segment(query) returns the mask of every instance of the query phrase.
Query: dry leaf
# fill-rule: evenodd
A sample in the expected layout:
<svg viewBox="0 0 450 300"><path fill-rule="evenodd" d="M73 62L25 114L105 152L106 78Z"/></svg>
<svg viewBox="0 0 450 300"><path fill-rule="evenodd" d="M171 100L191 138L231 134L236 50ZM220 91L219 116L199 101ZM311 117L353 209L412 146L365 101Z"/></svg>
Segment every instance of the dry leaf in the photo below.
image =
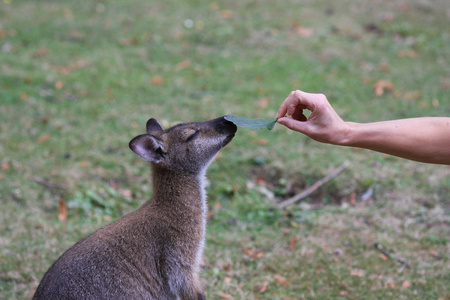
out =
<svg viewBox="0 0 450 300"><path fill-rule="evenodd" d="M406 280L402 282L402 288L408 288L412 286L411 282L407 280Z"/></svg>
<svg viewBox="0 0 450 300"><path fill-rule="evenodd" d="M62 222L67 220L67 208L65 202L61 200L59 200L59 211L58 220Z"/></svg>
<svg viewBox="0 0 450 300"><path fill-rule="evenodd" d="M312 37L310 36L314 35L314 29L309 28L300 26L298 26L294 28L294 32L298 35L302 37Z"/></svg>
<svg viewBox="0 0 450 300"><path fill-rule="evenodd" d="M208 220L212 218L215 214L214 212L210 211L208 211L207 216L207 218Z"/></svg>
<svg viewBox="0 0 450 300"><path fill-rule="evenodd" d="M255 285L254 289L252 290L256 293L262 293L266 291L267 289L267 285L268 287L269 282L265 281L267 282L264 282L260 284Z"/></svg>
<svg viewBox="0 0 450 300"><path fill-rule="evenodd" d="M224 281L226 284L230 284L232 282L232 278L228 277L226 277L225 276Z"/></svg>
<svg viewBox="0 0 450 300"><path fill-rule="evenodd" d="M219 9L219 5L217 1L210 4L210 10L213 11L217 11Z"/></svg>
<svg viewBox="0 0 450 300"><path fill-rule="evenodd" d="M264 146L268 144L270 142L266 139L262 138L258 139L256 139L252 141L252 144L257 145L262 145Z"/></svg>
<svg viewBox="0 0 450 300"><path fill-rule="evenodd" d="M120 193L125 197L129 199L132 198L133 193L132 191L128 189L123 189L125 190L121 190Z"/></svg>
<svg viewBox="0 0 450 300"><path fill-rule="evenodd" d="M349 293L346 291L340 291L339 294L341 296L345 296Z"/></svg>
<svg viewBox="0 0 450 300"><path fill-rule="evenodd" d="M378 97L383 95L386 90L392 92L396 89L395 88L392 82L387 80L378 80L373 87L375 95Z"/></svg>
<svg viewBox="0 0 450 300"><path fill-rule="evenodd" d="M363 270L355 269L353 270L352 270L350 274L353 276L360 277L365 277L365 274Z"/></svg>
<svg viewBox="0 0 450 300"><path fill-rule="evenodd" d="M286 286L289 286L290 284L289 280L288 280L285 278L279 275L275 275L274 278L274 279L278 284Z"/></svg>
<svg viewBox="0 0 450 300"><path fill-rule="evenodd" d="M5 171L10 170L10 166L9 163L6 162L2 164L1 169Z"/></svg>
<svg viewBox="0 0 450 300"><path fill-rule="evenodd" d="M43 57L47 56L50 52L47 48L43 47L33 52L32 56L35 57Z"/></svg>
<svg viewBox="0 0 450 300"><path fill-rule="evenodd" d="M59 90L63 88L64 87L64 83L62 81L58 80L55 84L55 88Z"/></svg>
<svg viewBox="0 0 450 300"><path fill-rule="evenodd" d="M178 71L184 70L185 69L191 66L191 61L187 60L185 60L177 64L175 69Z"/></svg>
<svg viewBox="0 0 450 300"><path fill-rule="evenodd" d="M442 258L438 252L436 251L431 250L430 249L429 254L436 259L440 259Z"/></svg>
<svg viewBox="0 0 450 300"><path fill-rule="evenodd" d="M270 102L270 99L267 97L265 97L261 99L257 102L257 106L260 108L267 108Z"/></svg>
<svg viewBox="0 0 450 300"><path fill-rule="evenodd" d="M164 79L160 76L156 75L154 76L153 76L150 80L152 84L157 85L163 85L164 83Z"/></svg>
<svg viewBox="0 0 450 300"><path fill-rule="evenodd" d="M296 242L297 242L299 238L296 236L294 236L291 240L290 244L289 246L290 250L294 250Z"/></svg>
<svg viewBox="0 0 450 300"><path fill-rule="evenodd" d="M379 257L384 260L387 260L388 258L386 255L382 254L380 254Z"/></svg>
<svg viewBox="0 0 450 300"><path fill-rule="evenodd" d="M232 296L223 292L219 292L218 295L223 298L226 299L232 299Z"/></svg>
<svg viewBox="0 0 450 300"><path fill-rule="evenodd" d="M38 143L41 143L46 141L50 139L51 135L50 137L50 134L43 134L45 135L41 135L38 139Z"/></svg>
<svg viewBox="0 0 450 300"><path fill-rule="evenodd" d="M225 263L222 267L225 271L230 272L231 270L231 268L226 264Z"/></svg>
<svg viewBox="0 0 450 300"><path fill-rule="evenodd" d="M415 58L419 57L419 53L413 50L409 50L411 49L407 50L403 50L398 52L398 57L403 58L407 57L408 58Z"/></svg>
<svg viewBox="0 0 450 300"><path fill-rule="evenodd" d="M243 252L249 256L253 259L257 259L262 257L265 256L265 253L261 251L253 251L249 249L243 248L242 251Z"/></svg>
<svg viewBox="0 0 450 300"><path fill-rule="evenodd" d="M225 19L231 19L233 16L233 12L230 10L222 10L220 13L221 17Z"/></svg>
<svg viewBox="0 0 450 300"><path fill-rule="evenodd" d="M356 193L354 192L350 194L349 201L350 205L354 206L356 203Z"/></svg>

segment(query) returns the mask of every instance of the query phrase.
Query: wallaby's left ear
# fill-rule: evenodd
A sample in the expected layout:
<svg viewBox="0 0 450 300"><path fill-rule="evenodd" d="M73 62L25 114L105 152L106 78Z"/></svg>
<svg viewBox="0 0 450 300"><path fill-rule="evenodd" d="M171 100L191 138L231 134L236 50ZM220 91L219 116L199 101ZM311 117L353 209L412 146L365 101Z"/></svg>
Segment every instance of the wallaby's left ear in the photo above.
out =
<svg viewBox="0 0 450 300"><path fill-rule="evenodd" d="M146 124L146 130L148 134L151 134L159 131L163 131L164 130L160 123L156 120L156 119L152 118L148 120Z"/></svg>
<svg viewBox="0 0 450 300"><path fill-rule="evenodd" d="M148 134L144 134L136 137L131 140L129 144L130 149L142 158L148 161L151 161L157 163L161 161L165 158L166 150L163 144L156 138Z"/></svg>

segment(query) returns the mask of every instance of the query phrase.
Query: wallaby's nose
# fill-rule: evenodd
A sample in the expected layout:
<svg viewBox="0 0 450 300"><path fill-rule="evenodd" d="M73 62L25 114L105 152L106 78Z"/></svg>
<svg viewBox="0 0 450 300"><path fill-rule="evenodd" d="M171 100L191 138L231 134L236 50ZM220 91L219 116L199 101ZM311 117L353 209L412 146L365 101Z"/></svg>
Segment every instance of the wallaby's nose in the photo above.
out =
<svg viewBox="0 0 450 300"><path fill-rule="evenodd" d="M218 118L211 121L216 121L216 127L219 132L225 131L234 134L237 130L237 126L233 123L225 119L224 115L223 117Z"/></svg>

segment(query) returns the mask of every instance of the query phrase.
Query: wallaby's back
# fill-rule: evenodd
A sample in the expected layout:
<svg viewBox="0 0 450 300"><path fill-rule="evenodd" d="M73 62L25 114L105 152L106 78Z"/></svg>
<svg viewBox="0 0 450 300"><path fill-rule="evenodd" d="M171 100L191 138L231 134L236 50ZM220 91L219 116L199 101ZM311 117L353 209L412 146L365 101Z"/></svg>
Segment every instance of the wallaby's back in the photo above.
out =
<svg viewBox="0 0 450 300"><path fill-rule="evenodd" d="M155 119L150 119L147 123L147 134L138 136L130 142L130 148L141 157L151 162L153 177L153 196L136 211L82 239L62 255L45 274L35 294L33 299L180 299L205 299L198 277L205 236L206 208L203 178L208 166L214 157L233 137L237 127L221 117L207 122L180 124L165 131Z"/></svg>

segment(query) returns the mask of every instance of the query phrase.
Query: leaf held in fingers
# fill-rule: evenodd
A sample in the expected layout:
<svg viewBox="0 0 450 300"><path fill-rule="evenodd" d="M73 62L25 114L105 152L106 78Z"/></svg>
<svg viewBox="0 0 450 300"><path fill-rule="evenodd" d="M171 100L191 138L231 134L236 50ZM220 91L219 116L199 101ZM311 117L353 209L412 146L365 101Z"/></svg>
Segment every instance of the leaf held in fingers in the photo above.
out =
<svg viewBox="0 0 450 300"><path fill-rule="evenodd" d="M266 128L270 130L272 130L274 127L277 121L277 119L250 119L242 117L236 117L233 115L227 115L226 114L225 119L233 123L238 126L251 128L252 129L261 129Z"/></svg>

